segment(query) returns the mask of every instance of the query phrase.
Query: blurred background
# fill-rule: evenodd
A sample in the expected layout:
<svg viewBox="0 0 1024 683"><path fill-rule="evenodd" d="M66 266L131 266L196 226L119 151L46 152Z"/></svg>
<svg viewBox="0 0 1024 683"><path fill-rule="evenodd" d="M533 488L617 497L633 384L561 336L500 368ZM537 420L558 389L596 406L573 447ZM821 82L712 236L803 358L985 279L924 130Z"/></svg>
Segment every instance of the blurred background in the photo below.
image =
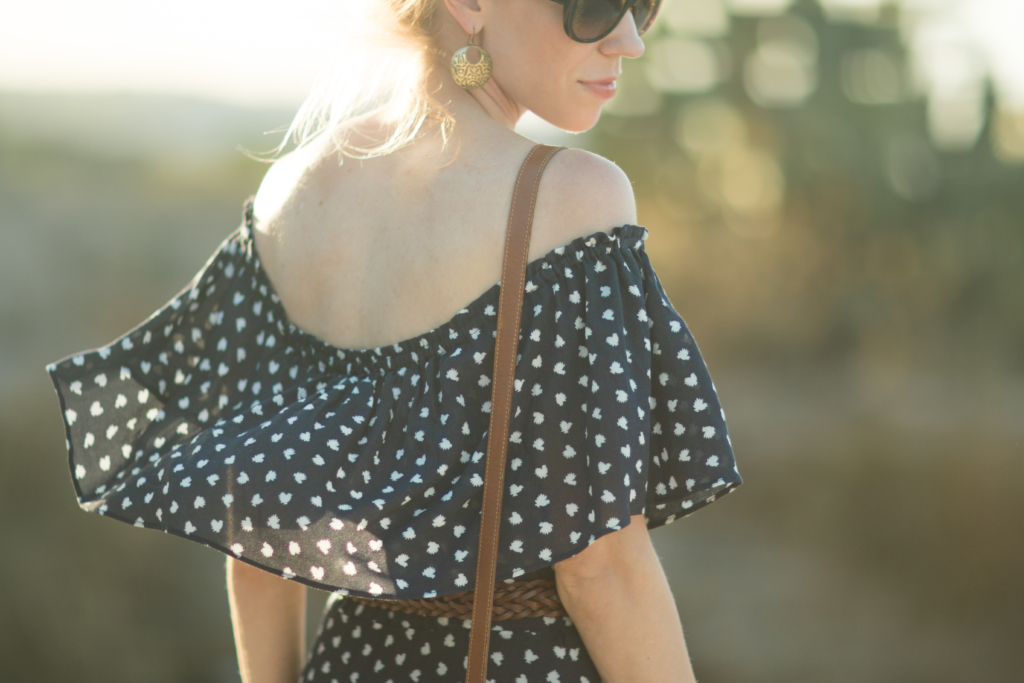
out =
<svg viewBox="0 0 1024 683"><path fill-rule="evenodd" d="M651 231L646 247L670 297L700 343L725 407L744 487L705 510L653 533L679 604L699 681L724 683L1024 681L1024 111L1024 6L1016 0L667 0L640 59L624 61L620 90L592 131L569 136L528 115L519 130L537 141L589 149L616 161L634 181L640 223ZM0 29L0 608L0 680L235 683L239 682L220 555L208 547L83 513L74 499L57 399L43 366L72 353L106 344L177 295L241 218L242 201L256 190L266 168L240 150L266 151L276 145L330 50L330 3L184 1L168 6L102 0L86 4L43 2L6 7ZM313 637L326 594L310 589L309 637Z"/></svg>

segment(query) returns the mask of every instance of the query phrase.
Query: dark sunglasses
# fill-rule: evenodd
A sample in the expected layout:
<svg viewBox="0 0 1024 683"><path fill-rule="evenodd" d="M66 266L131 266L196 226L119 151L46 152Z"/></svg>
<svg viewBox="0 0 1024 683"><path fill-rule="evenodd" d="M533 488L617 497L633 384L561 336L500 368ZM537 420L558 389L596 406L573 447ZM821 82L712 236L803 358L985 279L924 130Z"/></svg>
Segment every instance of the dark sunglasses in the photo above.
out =
<svg viewBox="0 0 1024 683"><path fill-rule="evenodd" d="M552 0L563 5L563 22L566 33L574 41L586 43L595 42L607 36L616 27L628 10L633 9L635 23L641 35L647 31L656 17L661 5L661 0Z"/></svg>

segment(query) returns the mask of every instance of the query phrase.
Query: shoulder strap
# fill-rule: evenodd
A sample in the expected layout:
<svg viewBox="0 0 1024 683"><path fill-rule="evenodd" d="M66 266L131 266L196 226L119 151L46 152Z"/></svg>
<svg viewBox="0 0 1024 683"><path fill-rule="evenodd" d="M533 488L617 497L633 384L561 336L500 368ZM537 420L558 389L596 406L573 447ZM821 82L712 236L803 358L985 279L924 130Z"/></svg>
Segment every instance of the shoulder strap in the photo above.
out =
<svg viewBox="0 0 1024 683"><path fill-rule="evenodd" d="M520 169L514 190L506 238L500 288L491 403L482 508L466 681L470 683L484 683L486 677L497 559L498 541L513 388L525 284L525 275L534 209L541 173L552 155L563 147L538 144L530 150Z"/></svg>

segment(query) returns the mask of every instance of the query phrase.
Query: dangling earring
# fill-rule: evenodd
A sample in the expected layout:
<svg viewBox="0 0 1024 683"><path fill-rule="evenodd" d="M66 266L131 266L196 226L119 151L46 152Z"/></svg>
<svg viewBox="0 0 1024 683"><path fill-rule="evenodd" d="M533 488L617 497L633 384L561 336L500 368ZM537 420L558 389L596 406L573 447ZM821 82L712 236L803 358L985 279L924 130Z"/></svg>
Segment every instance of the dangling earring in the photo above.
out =
<svg viewBox="0 0 1024 683"><path fill-rule="evenodd" d="M475 30L470 37L468 45L461 48L455 52L452 58L450 68L452 77L456 84L467 90L474 90L484 85L490 77L492 64L490 55L480 46L474 44ZM474 64L468 61L468 51L471 46L479 50L481 56L478 62Z"/></svg>

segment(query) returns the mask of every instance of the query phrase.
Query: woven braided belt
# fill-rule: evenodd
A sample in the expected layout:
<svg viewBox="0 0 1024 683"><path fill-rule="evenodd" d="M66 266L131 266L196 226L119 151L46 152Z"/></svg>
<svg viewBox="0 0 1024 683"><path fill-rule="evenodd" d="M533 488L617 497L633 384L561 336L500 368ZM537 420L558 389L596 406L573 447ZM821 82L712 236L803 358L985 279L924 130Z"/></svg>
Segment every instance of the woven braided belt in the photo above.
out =
<svg viewBox="0 0 1024 683"><path fill-rule="evenodd" d="M492 606L492 621L533 617L566 615L554 583L545 579L496 584ZM374 599L357 596L345 596L345 599L371 606L425 616L456 618L467 620L472 618L474 591L468 591L434 598L412 599Z"/></svg>

